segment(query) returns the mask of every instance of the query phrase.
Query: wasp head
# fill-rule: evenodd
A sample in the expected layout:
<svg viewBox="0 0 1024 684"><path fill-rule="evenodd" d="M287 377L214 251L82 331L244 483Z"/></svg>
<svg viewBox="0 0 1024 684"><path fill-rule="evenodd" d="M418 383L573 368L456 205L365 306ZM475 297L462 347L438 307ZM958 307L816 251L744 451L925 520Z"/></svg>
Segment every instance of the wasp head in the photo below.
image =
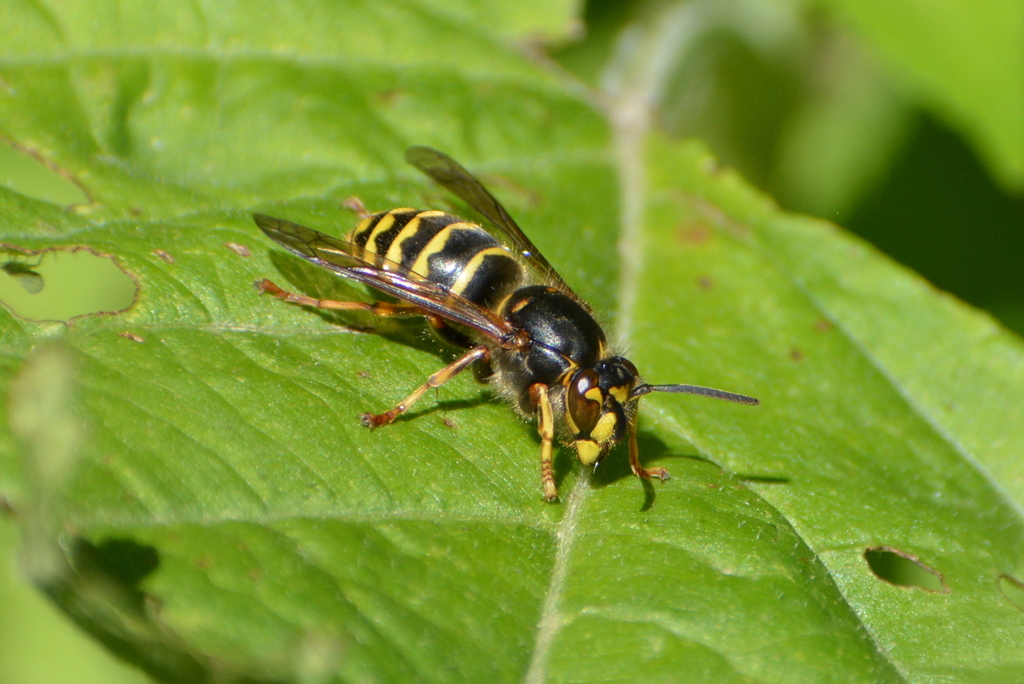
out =
<svg viewBox="0 0 1024 684"><path fill-rule="evenodd" d="M601 360L592 367L580 369L570 376L566 389L566 421L580 460L584 465L597 465L611 448L623 437L632 414L631 395L640 382L639 374L635 366L625 358L616 356Z"/></svg>

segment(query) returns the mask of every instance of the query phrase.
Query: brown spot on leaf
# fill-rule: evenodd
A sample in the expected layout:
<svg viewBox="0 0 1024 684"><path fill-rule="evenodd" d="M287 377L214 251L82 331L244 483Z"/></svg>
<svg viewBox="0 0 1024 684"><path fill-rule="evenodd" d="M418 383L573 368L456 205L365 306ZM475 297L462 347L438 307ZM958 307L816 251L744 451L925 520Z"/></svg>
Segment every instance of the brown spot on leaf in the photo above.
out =
<svg viewBox="0 0 1024 684"><path fill-rule="evenodd" d="M998 579L1000 591L1007 600L1019 610L1024 611L1024 582L1008 574L1002 574Z"/></svg>
<svg viewBox="0 0 1024 684"><path fill-rule="evenodd" d="M711 232L704 224L697 222L688 222L678 227L675 232L676 238L681 244L697 246L704 243L711 239Z"/></svg>
<svg viewBox="0 0 1024 684"><path fill-rule="evenodd" d="M371 96L381 105L389 107L395 105L400 98L404 93L403 89L395 88L377 91Z"/></svg>
<svg viewBox="0 0 1024 684"><path fill-rule="evenodd" d="M250 251L247 246L238 243L232 242L227 242L223 244L227 248L238 255L244 258L251 256Z"/></svg>

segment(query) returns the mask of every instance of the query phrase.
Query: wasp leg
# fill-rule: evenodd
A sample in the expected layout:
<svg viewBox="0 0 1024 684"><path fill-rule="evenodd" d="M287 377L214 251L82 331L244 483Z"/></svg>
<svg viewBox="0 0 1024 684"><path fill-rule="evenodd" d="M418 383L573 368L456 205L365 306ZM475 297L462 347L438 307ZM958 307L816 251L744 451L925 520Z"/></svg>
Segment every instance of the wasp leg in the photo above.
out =
<svg viewBox="0 0 1024 684"><path fill-rule="evenodd" d="M342 204L343 207L356 213L359 218L363 219L367 218L371 215L359 197L355 196L347 197Z"/></svg>
<svg viewBox="0 0 1024 684"><path fill-rule="evenodd" d="M318 299L284 290L266 278L256 282L256 288L259 292L268 294L282 300L299 305L323 309L338 310L351 310L366 311L378 316L424 315L423 311L413 305L384 302L365 303L361 302L346 302Z"/></svg>
<svg viewBox="0 0 1024 684"><path fill-rule="evenodd" d="M467 335L457 330L447 323L442 317L435 315L427 315L427 321L437 335L443 340L454 346L466 349L470 349L475 346L475 342Z"/></svg>
<svg viewBox="0 0 1024 684"><path fill-rule="evenodd" d="M439 387L477 360L489 361L490 353L487 348L481 346L473 349L429 377L426 383L419 387L400 403L390 410L380 414L365 413L361 417L361 421L364 426L373 428L389 424L400 415L406 411L430 389Z"/></svg>
<svg viewBox="0 0 1024 684"><path fill-rule="evenodd" d="M671 479L668 471L661 467L656 467L648 469L641 466L639 460L639 450L636 433L636 418L635 416L628 422L629 442L629 453L630 463L633 473L644 480L650 480L653 476L663 480Z"/></svg>
<svg viewBox="0 0 1024 684"><path fill-rule="evenodd" d="M548 392L548 386L541 383L536 383L529 387L531 400L537 409L537 418L538 432L541 438L541 479L544 499L549 502L557 501L558 495L554 477L553 460L553 448L554 424L552 408Z"/></svg>

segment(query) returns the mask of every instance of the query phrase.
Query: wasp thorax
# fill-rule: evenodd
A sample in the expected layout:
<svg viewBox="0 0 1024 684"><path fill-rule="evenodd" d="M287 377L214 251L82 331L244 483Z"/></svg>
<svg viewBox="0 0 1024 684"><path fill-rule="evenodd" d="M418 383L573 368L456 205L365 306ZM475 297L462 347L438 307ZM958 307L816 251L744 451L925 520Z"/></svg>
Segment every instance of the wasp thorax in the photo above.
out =
<svg viewBox="0 0 1024 684"><path fill-rule="evenodd" d="M597 465L611 447L620 440L627 426L627 417L623 405L628 401L630 393L639 382L639 375L634 365L623 357L613 357L598 362L594 367L579 370L571 377L566 390L566 421L572 434L579 459L586 465Z"/></svg>

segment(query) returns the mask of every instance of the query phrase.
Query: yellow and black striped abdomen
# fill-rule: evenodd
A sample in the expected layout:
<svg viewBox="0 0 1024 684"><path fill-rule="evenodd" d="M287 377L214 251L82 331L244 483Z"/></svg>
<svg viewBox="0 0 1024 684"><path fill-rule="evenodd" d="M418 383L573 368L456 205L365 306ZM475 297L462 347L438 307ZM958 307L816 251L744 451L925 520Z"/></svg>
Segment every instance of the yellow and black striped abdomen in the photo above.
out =
<svg viewBox="0 0 1024 684"><path fill-rule="evenodd" d="M515 289L522 281L523 271L511 253L480 226L443 212L401 208L375 214L363 220L351 233L349 240L360 252L355 255L380 267L385 259L400 265L413 276L432 282L485 307L495 306L501 297Z"/></svg>

